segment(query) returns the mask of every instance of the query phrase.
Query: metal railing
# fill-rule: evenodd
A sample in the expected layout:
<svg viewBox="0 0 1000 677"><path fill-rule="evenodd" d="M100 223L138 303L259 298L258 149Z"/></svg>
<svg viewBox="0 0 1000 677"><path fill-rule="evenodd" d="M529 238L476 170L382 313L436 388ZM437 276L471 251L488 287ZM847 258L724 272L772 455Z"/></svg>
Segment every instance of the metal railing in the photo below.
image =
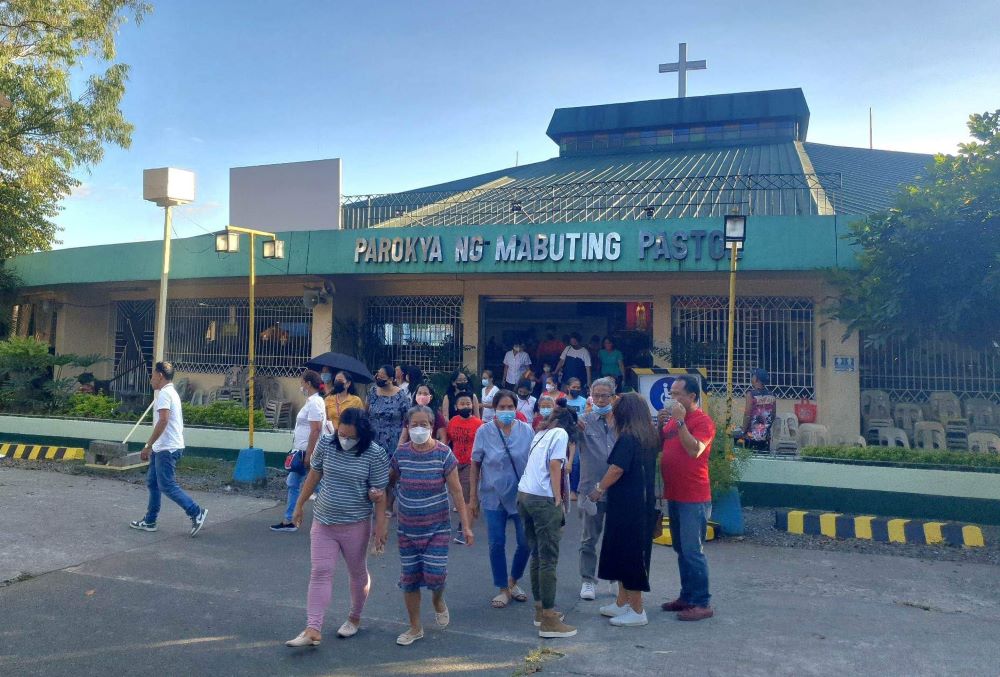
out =
<svg viewBox="0 0 1000 677"><path fill-rule="evenodd" d="M836 213L838 194L843 184L840 173L816 174L749 174L673 177L607 181L569 182L523 185L531 180L517 181L503 186L454 191L414 191L398 193L344 196L342 200L342 228L350 230L378 227L492 225L516 223L566 223L690 217L716 217L731 213L734 208L747 215L826 215Z"/></svg>

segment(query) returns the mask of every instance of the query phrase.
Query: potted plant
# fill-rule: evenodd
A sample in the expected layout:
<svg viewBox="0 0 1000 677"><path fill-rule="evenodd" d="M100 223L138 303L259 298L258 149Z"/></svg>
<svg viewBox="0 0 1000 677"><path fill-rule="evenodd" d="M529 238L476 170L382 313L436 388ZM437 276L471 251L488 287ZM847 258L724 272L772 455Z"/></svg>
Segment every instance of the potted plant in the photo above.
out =
<svg viewBox="0 0 1000 677"><path fill-rule="evenodd" d="M741 535L744 531L742 508L738 486L744 468L752 455L751 451L743 447L735 445L731 431L726 429L725 402L706 397L707 412L712 416L716 426L716 433L712 443L712 450L709 460L709 468L713 505L712 516L726 535Z"/></svg>

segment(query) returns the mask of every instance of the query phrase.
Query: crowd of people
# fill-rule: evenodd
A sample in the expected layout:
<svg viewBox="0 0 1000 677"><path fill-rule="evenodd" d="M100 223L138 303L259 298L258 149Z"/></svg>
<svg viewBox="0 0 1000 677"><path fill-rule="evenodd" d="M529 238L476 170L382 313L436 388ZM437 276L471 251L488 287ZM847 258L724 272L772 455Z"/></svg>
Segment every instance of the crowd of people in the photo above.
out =
<svg viewBox="0 0 1000 677"><path fill-rule="evenodd" d="M614 626L630 627L648 624L642 593L649 592L652 541L661 523L659 499L667 499L673 547L677 554L681 585L678 597L660 605L688 622L711 617L707 564L702 547L711 510L708 465L715 430L711 418L700 409L699 382L691 376L680 375L671 386L672 405L652 424L647 402L638 393L618 393L618 381L610 375L590 381L590 371L572 339L553 371L535 383L518 369L528 368L524 360L506 369L499 386L488 369L474 390L465 371L455 371L445 392L438 394L417 369L381 365L364 400L356 392L355 375L340 370L303 371L299 384L306 401L296 418L292 449L286 459L288 498L284 519L271 530L292 533L302 527L306 504L312 499L311 564L305 628L287 646L319 645L336 567L342 558L349 578L351 609L336 634L347 638L358 632L371 583L367 557L383 553L392 521L396 526L402 592L410 626L395 641L405 647L425 637L420 615L422 589L429 590L436 624L443 628L451 622L445 595L450 545L473 546L480 517L485 525L494 594L483 604L500 610L529 600L521 581L527 570L538 636L548 638L574 637L576 630L556 607L557 567L567 518L583 520L579 549L580 599L596 600L601 579L616 597L598 610ZM193 536L204 522L204 511L180 495L171 471L184 446L178 430L161 437L168 424L181 427L180 410L169 396L172 366L160 362L155 369L159 422L149 445L154 454L168 451L162 464L150 464L150 511L133 527L154 530L160 490L175 500L192 516ZM655 485L656 459L659 454L666 495L658 497ZM513 523L515 547L508 558L508 522Z"/></svg>

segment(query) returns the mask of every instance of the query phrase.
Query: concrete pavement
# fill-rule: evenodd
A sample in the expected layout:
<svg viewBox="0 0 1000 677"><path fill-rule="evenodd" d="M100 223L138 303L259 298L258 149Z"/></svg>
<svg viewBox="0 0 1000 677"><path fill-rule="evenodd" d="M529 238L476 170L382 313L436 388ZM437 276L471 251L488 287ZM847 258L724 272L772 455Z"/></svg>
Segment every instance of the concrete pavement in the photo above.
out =
<svg viewBox="0 0 1000 677"><path fill-rule="evenodd" d="M655 548L649 626L636 629L611 628L596 610L609 598L580 602L577 569L578 520L570 518L563 542L557 603L581 632L570 640L539 640L531 623L530 603L492 610L484 527L475 528L481 541L471 548L452 547L447 598L454 619L448 630L435 629L428 599L425 603L426 638L407 648L395 646L394 637L405 628L402 598L395 585L400 567L392 538L385 557L370 560L373 585L360 634L346 641L334 637L348 605L345 572L338 570L323 645L315 649L289 650L281 644L302 629L309 566L307 534L271 534L265 527L278 519L280 510L242 504L230 520L211 522L197 539L187 538L181 513L171 504L164 514L179 514L179 524L151 535L133 532L116 519L101 522L98 513L81 521L88 540L114 544L95 558L78 556L70 567L0 589L0 675L90 675L201 674L228 675L511 675L531 649L546 645L566 655L543 665L546 674L643 675L680 671L684 674L821 675L844 673L893 675L994 674L1000 661L995 629L1000 621L1000 586L996 566L753 546L725 540L708 545L717 617L688 625L658 610L658 603L676 593L677 577L672 550ZM86 489L101 506L119 483L97 479ZM0 470L1 514L11 511L7 496L9 470ZM211 495L219 515L240 497ZM17 546L30 555L30 538Z"/></svg>

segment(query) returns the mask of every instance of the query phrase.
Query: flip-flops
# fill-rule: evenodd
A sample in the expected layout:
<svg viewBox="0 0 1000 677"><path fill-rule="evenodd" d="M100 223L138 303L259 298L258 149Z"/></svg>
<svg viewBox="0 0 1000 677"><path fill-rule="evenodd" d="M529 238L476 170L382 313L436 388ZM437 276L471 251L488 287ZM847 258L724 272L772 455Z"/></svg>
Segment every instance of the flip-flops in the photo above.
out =
<svg viewBox="0 0 1000 677"><path fill-rule="evenodd" d="M527 601L527 593L517 585L514 585L510 590L511 597L516 601L523 602Z"/></svg>
<svg viewBox="0 0 1000 677"><path fill-rule="evenodd" d="M512 595L506 591L502 591L492 598L491 603L492 608L499 609L506 608L512 599Z"/></svg>

